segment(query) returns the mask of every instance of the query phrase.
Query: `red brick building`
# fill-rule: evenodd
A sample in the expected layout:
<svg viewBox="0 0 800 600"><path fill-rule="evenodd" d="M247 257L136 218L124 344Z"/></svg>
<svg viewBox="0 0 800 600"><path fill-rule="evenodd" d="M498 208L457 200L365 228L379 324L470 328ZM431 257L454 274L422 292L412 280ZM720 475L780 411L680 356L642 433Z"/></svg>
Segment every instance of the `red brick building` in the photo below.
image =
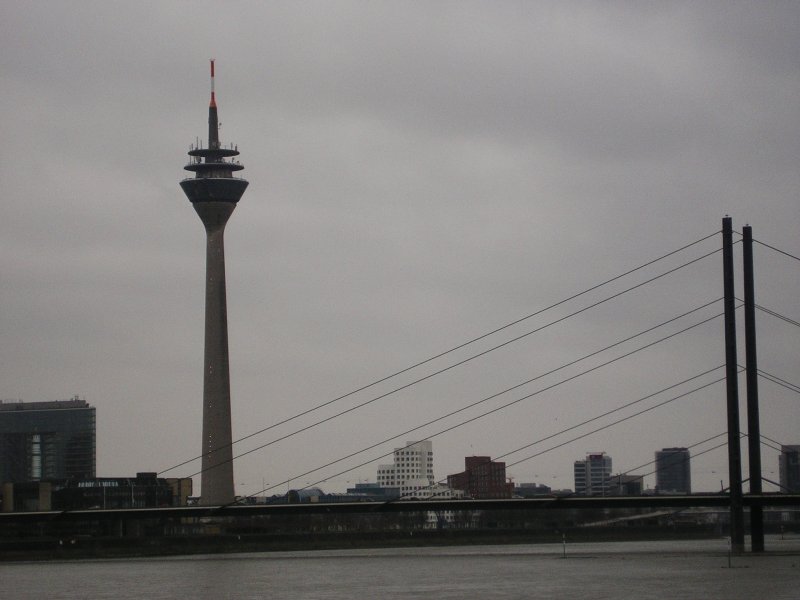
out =
<svg viewBox="0 0 800 600"><path fill-rule="evenodd" d="M447 475L448 487L464 491L466 495L474 499L496 499L511 498L513 491L513 483L507 482L505 462L492 461L488 456L465 457L465 471L454 475Z"/></svg>

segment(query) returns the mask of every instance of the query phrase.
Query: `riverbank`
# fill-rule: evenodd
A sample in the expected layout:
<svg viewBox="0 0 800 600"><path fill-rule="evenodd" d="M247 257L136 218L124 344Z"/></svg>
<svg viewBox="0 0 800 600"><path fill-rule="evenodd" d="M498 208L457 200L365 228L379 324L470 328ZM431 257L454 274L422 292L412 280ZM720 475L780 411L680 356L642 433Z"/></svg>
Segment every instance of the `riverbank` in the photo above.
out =
<svg viewBox="0 0 800 600"><path fill-rule="evenodd" d="M492 529L474 530L445 529L441 530L276 534L230 534L148 537L99 537L83 536L63 538L31 538L0 541L0 561L60 560L188 555L287 551L473 545L550 544L594 542L640 541L711 539L721 537L717 528L694 526L673 528L665 527L607 527L575 528L563 531L509 530Z"/></svg>

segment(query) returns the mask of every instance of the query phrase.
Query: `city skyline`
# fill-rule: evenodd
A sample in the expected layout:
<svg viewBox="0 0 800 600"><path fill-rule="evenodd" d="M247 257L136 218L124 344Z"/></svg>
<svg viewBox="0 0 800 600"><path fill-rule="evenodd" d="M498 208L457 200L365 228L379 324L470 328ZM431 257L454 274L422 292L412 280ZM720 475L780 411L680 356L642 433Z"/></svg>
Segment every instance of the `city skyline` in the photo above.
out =
<svg viewBox="0 0 800 600"><path fill-rule="evenodd" d="M774 5L679 4L649 8L602 4L403 7L343 3L318 10L244 6L221 19L201 1L191 24L175 6L116 6L88 2L75 6L4 6L1 41L9 149L0 169L9 208L0 228L4 348L0 360L0 398L33 402L80 395L98 410L98 476L162 470L196 456L201 422L202 237L177 186L187 141L203 135L205 79L198 63L216 57L225 98L222 136L236 141L248 158L248 215L230 223L228 279L234 439L246 436L556 302L718 230L722 216L731 214L736 231L749 222L757 239L800 257L798 190L800 8ZM713 256L673 277L492 354L487 363L461 368L236 461L236 493L253 493L324 463L492 394L721 296L721 257ZM721 321L611 368L435 439L438 479L462 469L464 455L473 451L495 457L724 362ZM619 472L635 467L659 448L690 445L724 431L724 387L720 386L519 465L503 457L515 479L571 488L571 461L593 449L606 448ZM794 320L800 281L796 260L756 246L756 302ZM787 380L798 370L797 328L759 313L759 367ZM798 419L796 393L761 381L762 434L789 445ZM695 489L718 489L727 460L724 449L699 456L691 478ZM374 474L378 461L323 485L336 490ZM236 446L245 451L294 430L286 424ZM323 417L372 397L362 392L316 414ZM764 476L777 479L777 453L763 449ZM663 271L720 246L711 238L693 254L677 257ZM549 314L509 329L510 338L546 323ZM583 306L574 302L551 313L554 319ZM190 464L166 475L185 476L200 469ZM393 388L388 382L374 388L374 397ZM177 48L155 41L181 40Z"/></svg>
<svg viewBox="0 0 800 600"><path fill-rule="evenodd" d="M611 457L606 451L588 452L585 459L578 459L573 462L574 488L550 488L555 492L573 492L584 495L589 481L599 489L604 488L610 496L620 494L616 480L623 477L640 482L641 491L650 491L668 494L691 494L691 454L687 448L672 447L655 451L655 460L640 464L637 468L626 472L613 472ZM403 496L413 496L417 489L424 493L451 488L450 479L465 476L466 472L450 473L443 477L435 476L432 441L407 441L403 446L395 447L392 453L393 463L377 465L377 475L358 484L389 488ZM25 432L29 438L32 432L43 431L41 424L48 423L61 412L65 414L76 408L91 412L92 436L94 440L94 408L77 396L68 400L42 401L32 403L0 401L0 415L10 417L44 415L21 429L11 420L0 420L0 435L8 430ZM797 453L798 445L783 445L776 465L766 464L766 471L771 473L778 469L782 487L791 477L791 484L780 491L789 493L796 477L796 460L787 468L786 454ZM48 472L44 469L44 458L37 463L30 456L31 443L28 439L24 460L25 468L36 470L38 464L39 474L32 477L8 477L0 482L46 481L71 478L62 473ZM464 457L467 471L485 466L492 466L486 471L495 476L494 469L501 469L505 474L505 462L491 462L491 457L468 455ZM513 477L502 477L493 483L508 481L510 486L544 486L541 481L513 481ZM602 469L594 473L588 466L591 461L604 461ZM64 461L63 449L57 457L51 450L50 463L55 460ZM328 487L324 492L338 494L345 491ZM696 490L700 494L712 493L716 490ZM582 481L578 484L579 464ZM652 480L655 486L642 485ZM316 485L307 489L320 490ZM95 459L92 451L92 466ZM9 467L0 462L0 467Z"/></svg>

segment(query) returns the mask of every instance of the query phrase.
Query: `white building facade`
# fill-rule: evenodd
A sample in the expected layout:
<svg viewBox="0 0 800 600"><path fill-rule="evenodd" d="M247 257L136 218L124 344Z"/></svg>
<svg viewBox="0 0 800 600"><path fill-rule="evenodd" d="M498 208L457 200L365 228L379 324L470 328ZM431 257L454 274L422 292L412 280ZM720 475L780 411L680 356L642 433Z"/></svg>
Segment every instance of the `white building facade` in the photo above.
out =
<svg viewBox="0 0 800 600"><path fill-rule="evenodd" d="M382 487L394 487L399 489L401 497L430 497L431 490L436 486L433 469L433 455L432 442L427 440L416 442L407 442L405 446L394 450L393 464L378 465L377 480L378 485Z"/></svg>
<svg viewBox="0 0 800 600"><path fill-rule="evenodd" d="M594 496L603 496L610 495L612 483L611 481L612 461L611 457L603 452L587 454L586 459L575 461L574 466L574 473L575 493L579 495Z"/></svg>
<svg viewBox="0 0 800 600"><path fill-rule="evenodd" d="M377 483L380 487L397 489L400 494L400 499L418 499L422 500L463 498L464 494L462 490L454 490L435 481L433 464L434 460L432 442L427 440L415 442L409 440L404 447L395 448L393 455L393 464L378 465ZM453 522L453 511L426 511L426 528L436 528Z"/></svg>

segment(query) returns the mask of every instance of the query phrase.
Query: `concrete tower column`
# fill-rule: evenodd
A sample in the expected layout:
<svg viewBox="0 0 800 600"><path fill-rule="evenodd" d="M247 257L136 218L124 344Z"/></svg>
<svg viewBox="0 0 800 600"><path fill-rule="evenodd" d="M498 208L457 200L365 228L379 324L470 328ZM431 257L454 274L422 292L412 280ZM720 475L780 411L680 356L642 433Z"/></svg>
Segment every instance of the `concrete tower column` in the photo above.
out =
<svg viewBox="0 0 800 600"><path fill-rule="evenodd" d="M237 204L229 202L205 202L193 204L205 227L207 236L206 257L205 326L202 444L202 472L201 477L202 503L206 505L220 505L234 501L234 491L229 363L224 246L224 227Z"/></svg>

